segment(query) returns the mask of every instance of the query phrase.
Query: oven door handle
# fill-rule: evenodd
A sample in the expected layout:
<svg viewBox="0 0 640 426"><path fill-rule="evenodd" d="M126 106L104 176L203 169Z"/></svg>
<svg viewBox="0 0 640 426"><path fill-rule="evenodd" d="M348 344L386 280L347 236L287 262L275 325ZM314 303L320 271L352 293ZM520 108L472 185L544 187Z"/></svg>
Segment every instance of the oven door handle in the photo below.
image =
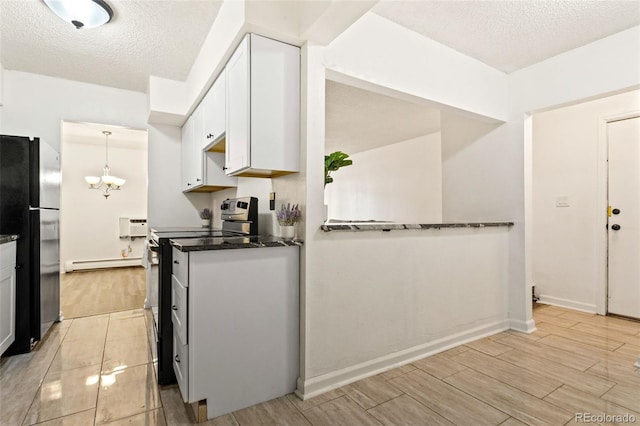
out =
<svg viewBox="0 0 640 426"><path fill-rule="evenodd" d="M156 254L159 250L159 246L157 242L151 239L149 241L148 249L153 252L156 252Z"/></svg>

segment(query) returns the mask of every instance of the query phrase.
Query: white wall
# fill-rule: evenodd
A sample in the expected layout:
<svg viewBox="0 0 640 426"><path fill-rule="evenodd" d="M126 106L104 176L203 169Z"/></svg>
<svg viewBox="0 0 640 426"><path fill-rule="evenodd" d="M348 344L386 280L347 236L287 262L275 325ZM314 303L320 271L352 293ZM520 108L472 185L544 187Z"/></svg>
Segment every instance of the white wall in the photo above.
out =
<svg viewBox="0 0 640 426"><path fill-rule="evenodd" d="M507 82L503 74L445 48L440 49L428 42L424 44L415 33L400 29L395 25L367 15L366 23L358 22L326 48L307 46L303 48L302 117L303 148L306 179L306 232L302 256L301 309L301 375L297 391L307 397L345 383L478 336L509 326L508 284L511 254L508 242L513 229L453 232L401 231L386 233L324 233L319 228L323 216L324 190L322 185L325 114L324 82L327 73L349 76L349 82L362 87L371 84L405 92L410 98L431 101L429 95L437 96L437 101L455 108L466 106L475 113L490 117L505 115ZM483 308L466 304L464 297L477 294L476 288L492 300ZM411 304L409 294L416 294L425 307L424 311L406 310ZM443 316L444 322L434 321L429 315L436 311ZM476 88L467 91L466 83L475 78ZM433 291L436 296L428 302L422 295ZM437 301L443 309L434 311L431 304ZM429 56L428 64L419 60ZM493 89L481 95L489 86Z"/></svg>
<svg viewBox="0 0 640 426"><path fill-rule="evenodd" d="M439 223L442 219L442 168L440 132L407 140L351 155L354 164L331 173L335 180L325 188L325 202L329 207L329 218L347 220L379 220L403 223Z"/></svg>
<svg viewBox="0 0 640 426"><path fill-rule="evenodd" d="M312 276L306 287L307 348L307 379L298 389L309 397L345 382L420 358L470 340L508 328L508 228L486 228L478 230L456 229L350 233L330 232L314 244L314 257L319 260L312 265Z"/></svg>
<svg viewBox="0 0 640 426"><path fill-rule="evenodd" d="M126 183L120 191L112 191L107 201L102 195L102 191L88 189L84 177L88 175L100 175L104 165L105 145L68 142L63 138L62 154L61 229L61 270L69 261L122 259L121 252L131 243L132 251L127 257L132 258L141 258L143 251L144 237L132 241L119 239L119 217L147 218L147 145L125 147L109 145L109 161L113 175L126 179Z"/></svg>
<svg viewBox="0 0 640 426"><path fill-rule="evenodd" d="M60 152L61 144L61 121L71 121L108 124L140 129L146 128L147 118L146 95L141 93L16 71L5 70L4 105L2 109L3 133L24 136L37 136Z"/></svg>
<svg viewBox="0 0 640 426"><path fill-rule="evenodd" d="M512 187L512 177L518 165L505 160L512 149L507 125L491 124L449 113L443 112L441 116L442 130L443 222L490 221L513 221L513 205L518 203L509 196L517 189Z"/></svg>
<svg viewBox="0 0 640 426"><path fill-rule="evenodd" d="M181 180L181 128L176 126L156 124L150 124L148 129L149 135L148 161L149 167L148 208L148 220L150 227L197 227L201 226L199 211L205 208L210 208L211 196L206 193L194 193L186 194L182 193Z"/></svg>
<svg viewBox="0 0 640 426"><path fill-rule="evenodd" d="M533 115L533 280L543 301L595 312L598 288L600 284L598 265L603 261L598 257L605 249L598 250L602 230L599 226L598 218L605 214L598 192L599 169L603 166L599 151L600 144L607 141L599 141L598 125L604 117L640 110L640 90ZM556 202L559 197L567 197L569 207L557 207Z"/></svg>
<svg viewBox="0 0 640 426"><path fill-rule="evenodd" d="M427 100L504 121L508 116L508 80L507 75L481 62L417 34L413 31L392 22L373 13L368 12L331 43L325 55L325 66L332 71L396 91L411 95L417 99Z"/></svg>
<svg viewBox="0 0 640 426"><path fill-rule="evenodd" d="M517 71L509 75L510 126L514 128L510 146L515 150L513 160L518 162L520 171L512 177L514 184L521 188L521 200L522 212L517 221L521 220L525 227L516 226L510 244L514 250L525 254L513 259L512 265L511 294L513 298L510 303L513 316L530 323L530 295L533 278L532 268L533 251L532 188L532 156L531 129L529 113L590 100L640 87L640 26L629 29ZM523 288L515 282L526 282Z"/></svg>
<svg viewBox="0 0 640 426"><path fill-rule="evenodd" d="M3 133L8 134L38 136L58 150L61 146L61 124L62 120L107 124L140 129L147 128L148 107L146 94L142 93L77 82L27 73L4 70L4 105L1 111ZM186 196L180 191L180 130L177 126L149 126L148 133L148 218L150 226L200 226L198 210L210 205L210 197L206 194L197 194Z"/></svg>

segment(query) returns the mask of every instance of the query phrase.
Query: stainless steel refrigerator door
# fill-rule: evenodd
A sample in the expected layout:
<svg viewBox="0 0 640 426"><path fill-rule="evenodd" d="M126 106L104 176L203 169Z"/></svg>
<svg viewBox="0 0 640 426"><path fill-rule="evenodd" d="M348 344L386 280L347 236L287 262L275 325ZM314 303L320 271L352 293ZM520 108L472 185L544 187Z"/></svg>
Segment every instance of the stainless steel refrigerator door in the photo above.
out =
<svg viewBox="0 0 640 426"><path fill-rule="evenodd" d="M54 322L59 320L60 312L60 282L59 239L59 211L50 209L40 209L40 306L41 338L44 337L45 333Z"/></svg>
<svg viewBox="0 0 640 426"><path fill-rule="evenodd" d="M59 153L46 143L40 141L39 150L39 205L34 207L53 209L60 209L60 185L61 181L60 164L60 157Z"/></svg>

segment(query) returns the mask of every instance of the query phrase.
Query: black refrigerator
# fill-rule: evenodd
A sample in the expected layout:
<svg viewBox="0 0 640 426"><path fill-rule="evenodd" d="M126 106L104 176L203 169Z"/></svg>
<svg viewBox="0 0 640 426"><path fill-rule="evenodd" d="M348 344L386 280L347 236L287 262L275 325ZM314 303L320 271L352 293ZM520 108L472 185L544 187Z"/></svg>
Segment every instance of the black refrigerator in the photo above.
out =
<svg viewBox="0 0 640 426"><path fill-rule="evenodd" d="M29 352L35 343L42 339L51 325L60 319L59 207L60 203L60 184L61 180L59 154L50 146L36 138L0 135L0 234L17 234L16 295L15 341L3 355L12 355Z"/></svg>

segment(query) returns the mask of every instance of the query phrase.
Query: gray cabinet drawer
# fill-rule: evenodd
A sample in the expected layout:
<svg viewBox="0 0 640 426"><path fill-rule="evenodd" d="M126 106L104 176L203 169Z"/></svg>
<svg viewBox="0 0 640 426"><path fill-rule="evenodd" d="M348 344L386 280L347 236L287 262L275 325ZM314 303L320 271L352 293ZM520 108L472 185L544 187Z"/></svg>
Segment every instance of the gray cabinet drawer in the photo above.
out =
<svg viewBox="0 0 640 426"><path fill-rule="evenodd" d="M188 307L187 290L177 278L176 275L172 275L171 290L171 297L172 307L171 315L174 331L184 344L188 344L187 323L187 313Z"/></svg>
<svg viewBox="0 0 640 426"><path fill-rule="evenodd" d="M188 286L188 253L183 252L173 247L172 257L173 256L172 274L176 276L179 281L186 287Z"/></svg>
<svg viewBox="0 0 640 426"><path fill-rule="evenodd" d="M189 349L187 345L182 342L174 330L173 339L173 354L174 352L173 366L179 388L184 402L189 402L189 396L188 392L189 388L189 371L188 367L189 355Z"/></svg>

